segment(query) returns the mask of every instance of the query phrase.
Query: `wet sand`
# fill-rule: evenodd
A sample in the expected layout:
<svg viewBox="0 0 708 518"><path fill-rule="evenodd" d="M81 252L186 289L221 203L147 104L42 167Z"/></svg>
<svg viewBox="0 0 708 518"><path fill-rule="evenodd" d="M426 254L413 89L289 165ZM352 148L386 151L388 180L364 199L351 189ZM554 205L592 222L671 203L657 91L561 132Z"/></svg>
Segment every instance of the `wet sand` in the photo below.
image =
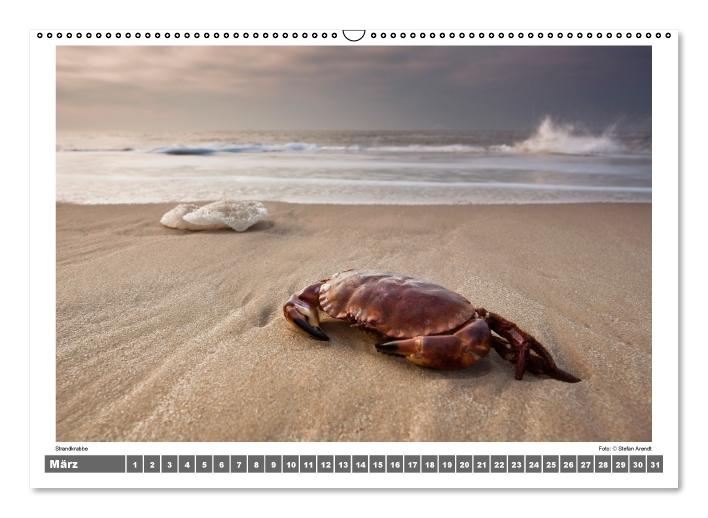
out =
<svg viewBox="0 0 708 518"><path fill-rule="evenodd" d="M651 441L651 206L647 204L608 204L485 206L349 206L267 203L271 218L244 233L229 231L193 232L168 229L157 223L171 205L57 205L57 441ZM551 351L560 366L584 380L573 385L529 374L521 381L514 380L512 366L494 353L464 372L431 371L374 351L375 338L335 320L322 324L331 342L317 342L294 330L282 317L281 306L293 292L334 272L351 268L381 269L422 277L459 292L475 303L508 318L540 340Z"/></svg>

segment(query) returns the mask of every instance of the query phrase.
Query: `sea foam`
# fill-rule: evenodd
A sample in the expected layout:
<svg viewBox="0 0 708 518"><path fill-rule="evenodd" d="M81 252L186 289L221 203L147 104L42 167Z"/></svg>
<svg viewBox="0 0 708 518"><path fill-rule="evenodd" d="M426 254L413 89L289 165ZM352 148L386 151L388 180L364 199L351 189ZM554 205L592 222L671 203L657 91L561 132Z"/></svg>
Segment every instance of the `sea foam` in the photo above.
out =
<svg viewBox="0 0 708 518"><path fill-rule="evenodd" d="M571 124L560 124L553 121L550 116L546 116L532 135L527 139L509 146L498 146L501 151L528 153L570 154L575 155L604 155L617 153L625 151L624 147L613 138L614 127L610 126L599 135L594 135L582 133Z"/></svg>
<svg viewBox="0 0 708 518"><path fill-rule="evenodd" d="M291 142L282 144L234 144L218 143L208 144L201 146L171 146L154 149L154 152L171 155L209 155L219 153L268 153L317 151L321 148L318 144L299 142Z"/></svg>
<svg viewBox="0 0 708 518"><path fill-rule="evenodd" d="M57 155L57 200L73 203L173 203L190 202L194 200L252 200L306 203L405 204L610 202L623 201L650 202L652 178L651 133L647 131L628 132L619 128L602 131L586 131L582 122L570 126L548 116L529 131L382 131L352 132L330 131L286 132L234 132L107 137L65 138ZM79 153L61 150L106 148L105 152ZM134 152L115 152L124 146L133 148Z"/></svg>

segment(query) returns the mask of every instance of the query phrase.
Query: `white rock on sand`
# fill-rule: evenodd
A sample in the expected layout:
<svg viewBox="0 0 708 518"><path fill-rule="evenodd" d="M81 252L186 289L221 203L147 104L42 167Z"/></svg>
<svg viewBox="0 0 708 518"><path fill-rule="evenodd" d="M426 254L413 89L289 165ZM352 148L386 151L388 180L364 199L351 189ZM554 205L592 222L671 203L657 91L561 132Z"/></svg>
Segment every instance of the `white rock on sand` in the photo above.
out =
<svg viewBox="0 0 708 518"><path fill-rule="evenodd" d="M188 222L183 219L183 216L190 213L199 208L197 204L190 204L180 204L163 215L160 221L161 224L170 228L189 230L204 230L203 226L193 224ZM221 225L223 229L225 226Z"/></svg>
<svg viewBox="0 0 708 518"><path fill-rule="evenodd" d="M267 217L267 210L263 204L257 201L239 201L221 200L199 207L194 204L181 204L164 215L161 220L162 225L174 228L193 230L206 230L226 228L231 228L240 232L244 231L259 221Z"/></svg>

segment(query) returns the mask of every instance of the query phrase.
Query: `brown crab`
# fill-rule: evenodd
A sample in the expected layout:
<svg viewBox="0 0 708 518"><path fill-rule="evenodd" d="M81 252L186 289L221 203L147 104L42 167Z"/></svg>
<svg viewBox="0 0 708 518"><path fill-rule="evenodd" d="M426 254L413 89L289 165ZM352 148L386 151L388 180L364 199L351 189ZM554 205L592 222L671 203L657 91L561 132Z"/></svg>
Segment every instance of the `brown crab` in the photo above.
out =
<svg viewBox="0 0 708 518"><path fill-rule="evenodd" d="M515 378L521 380L526 369L535 374L544 374L559 380L573 383L581 380L558 368L550 354L536 339L513 323L496 314L472 305L466 298L439 285L397 274L363 270L348 270L311 285L291 297L282 308L286 319L318 340L330 340L320 327L320 313L350 322L353 326L363 328L387 340L375 346L378 351L387 354L402 356L419 366L450 370L467 368L489 352L491 346L504 359L515 364Z"/></svg>

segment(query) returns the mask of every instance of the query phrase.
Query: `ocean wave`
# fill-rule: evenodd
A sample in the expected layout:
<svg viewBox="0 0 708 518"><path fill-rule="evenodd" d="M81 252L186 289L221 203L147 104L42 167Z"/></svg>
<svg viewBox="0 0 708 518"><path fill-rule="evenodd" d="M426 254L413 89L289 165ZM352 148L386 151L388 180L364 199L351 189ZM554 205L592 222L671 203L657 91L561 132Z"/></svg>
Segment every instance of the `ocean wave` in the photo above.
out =
<svg viewBox="0 0 708 518"><path fill-rule="evenodd" d="M106 146L106 148L90 147L56 147L59 152L117 152L129 151L170 155L192 155L199 156L241 154L308 154L398 156L432 155L445 156L459 155L464 156L552 155L603 156L619 157L623 156L650 155L650 141L648 137L616 132L613 125L598 134L583 131L573 124L560 123L546 115L530 135L523 135L517 131L497 132L471 132L458 134L445 132L416 135L411 136L403 131L399 134L379 136L374 133L372 138L363 138L355 132L348 134L322 132L322 139L314 135L311 141L299 141L292 132L293 141L286 141L286 134L275 136L284 139L279 142L259 142L257 138L251 141L247 136L240 143L237 137L233 140L178 141L174 144L164 145L164 140L133 147Z"/></svg>
<svg viewBox="0 0 708 518"><path fill-rule="evenodd" d="M530 154L534 155L551 154L576 155L582 156L595 155L605 156L635 154L646 154L648 150L630 149L624 145L614 133L614 127L610 127L598 135L580 132L574 125L557 123L547 115L540 123L531 136L518 142L486 145L475 145L466 143L424 144L372 145L353 144L349 145L333 145L305 142L293 142L282 144L228 144L222 143L199 146L175 146L159 148L153 152L174 155L209 155L223 153L294 153L302 152L321 153L419 154L464 154L483 155Z"/></svg>
<svg viewBox="0 0 708 518"><path fill-rule="evenodd" d="M424 153L428 152L433 153L484 153L488 151L488 147L463 144L433 145L415 145L392 146L374 146L363 149L378 152L405 153L407 152L416 153Z"/></svg>
<svg viewBox="0 0 708 518"><path fill-rule="evenodd" d="M132 147L105 148L91 148L71 147L67 147L57 146L56 150L60 152L129 152L136 151L136 149Z"/></svg>
<svg viewBox="0 0 708 518"><path fill-rule="evenodd" d="M484 147L464 144L440 145L407 145L387 146L337 145L326 145L314 143L301 143L274 144L217 144L193 147L187 146L180 146L157 148L154 152L173 155L208 155L220 153L248 153L325 152L345 152L400 153L484 153L488 149Z"/></svg>
<svg viewBox="0 0 708 518"><path fill-rule="evenodd" d="M492 146L501 152L541 154L595 155L610 155L628 152L624 145L615 138L613 125L598 135L582 133L571 124L561 124L554 122L550 116L545 116L533 134L527 139L509 146L508 145Z"/></svg>
<svg viewBox="0 0 708 518"><path fill-rule="evenodd" d="M195 147L185 146L176 146L157 148L153 152L173 155L209 155L219 153L256 153L279 152L310 152L318 150L322 148L318 144L295 142L282 144L227 144L221 143Z"/></svg>

